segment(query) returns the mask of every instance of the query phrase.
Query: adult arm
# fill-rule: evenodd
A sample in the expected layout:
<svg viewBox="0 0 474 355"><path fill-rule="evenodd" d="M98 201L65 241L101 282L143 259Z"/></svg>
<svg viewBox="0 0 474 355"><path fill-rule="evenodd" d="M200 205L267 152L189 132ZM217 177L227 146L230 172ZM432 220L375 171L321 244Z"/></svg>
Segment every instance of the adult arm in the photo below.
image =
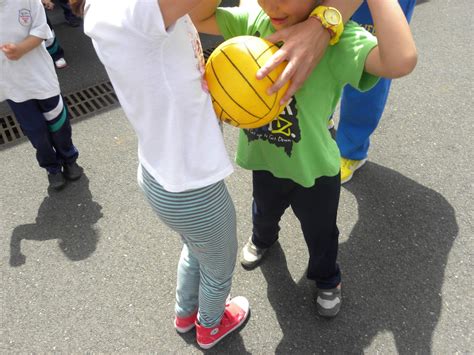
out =
<svg viewBox="0 0 474 355"><path fill-rule="evenodd" d="M328 32L316 18L309 18L303 22L294 25L288 28L282 29L267 37L268 40L274 43L283 42L283 46L277 51L257 73L257 78L263 78L274 69L283 61L288 61L288 64L273 86L269 87L269 93L273 93L285 85L288 80L292 81L281 101L283 103L288 101L303 84L322 58L329 43L330 37ZM361 4L363 0L325 0L322 5L334 7L340 11L344 22L348 21ZM241 0L241 4L245 5L256 0Z"/></svg>

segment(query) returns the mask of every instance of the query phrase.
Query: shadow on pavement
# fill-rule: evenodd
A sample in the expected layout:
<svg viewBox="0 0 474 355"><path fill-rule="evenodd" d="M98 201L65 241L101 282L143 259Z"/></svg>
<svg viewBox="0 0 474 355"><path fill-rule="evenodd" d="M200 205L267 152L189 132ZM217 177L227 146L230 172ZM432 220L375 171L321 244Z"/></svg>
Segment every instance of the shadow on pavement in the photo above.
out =
<svg viewBox="0 0 474 355"><path fill-rule="evenodd" d="M343 186L357 198L359 218L347 242L340 244L339 259L343 275L343 306L337 318L330 320L318 318L314 299L315 289L314 284L304 277L295 284L288 270L284 253L278 243L269 251L261 269L268 283L268 297L277 317L284 336L276 350L278 354L317 352L340 353L362 353L378 335L393 337L398 353L430 353L433 334L440 317L442 302L441 294L447 258L458 232L454 209L442 195L413 181L392 170L373 163L368 163L351 182Z"/></svg>
<svg viewBox="0 0 474 355"><path fill-rule="evenodd" d="M101 211L102 207L94 200L89 188L89 180L85 174L77 181L71 182L61 191L48 190L49 195L45 197L39 208L36 223L17 226L12 233L10 245L10 266L22 266L26 261L27 256L21 252L21 240L27 240L43 241L57 239L60 247L63 252L70 260L77 261L85 259L95 251L99 238L93 226L103 215Z"/></svg>

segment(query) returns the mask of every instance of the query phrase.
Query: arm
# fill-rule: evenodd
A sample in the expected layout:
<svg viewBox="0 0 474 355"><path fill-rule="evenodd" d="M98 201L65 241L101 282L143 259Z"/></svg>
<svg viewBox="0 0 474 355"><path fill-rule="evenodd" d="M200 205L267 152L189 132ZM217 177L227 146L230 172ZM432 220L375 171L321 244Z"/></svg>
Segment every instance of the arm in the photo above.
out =
<svg viewBox="0 0 474 355"><path fill-rule="evenodd" d="M30 35L22 41L18 43L7 43L0 46L0 48L5 55L9 60L18 60L27 53L38 46L43 42L43 39L35 36Z"/></svg>
<svg viewBox="0 0 474 355"><path fill-rule="evenodd" d="M157 0L162 14L165 26L167 28L177 20L181 17L189 13L198 5L202 3L209 3L212 1L188 0Z"/></svg>
<svg viewBox="0 0 474 355"><path fill-rule="evenodd" d="M215 16L216 9L220 4L222 0L204 0L200 2L199 6L196 6L190 13L191 18L199 33L203 33L215 35L221 35Z"/></svg>
<svg viewBox="0 0 474 355"><path fill-rule="evenodd" d="M288 65L273 86L269 89L269 93L277 91L290 79L291 83L286 93L282 98L282 102L287 102L301 86L322 58L329 43L330 37L327 30L323 28L321 24L317 19L310 18L305 21L288 28L278 31L266 38L275 43L283 41L284 45L268 61L257 74L257 78L263 78L283 61L288 61ZM337 8L340 12L345 22L351 17L361 4L363 0L324 0L323 5ZM241 0L241 4L246 4L255 0Z"/></svg>
<svg viewBox="0 0 474 355"><path fill-rule="evenodd" d="M377 33L378 45L369 54L366 60L365 69L368 73L378 76L389 78L396 78L404 76L410 73L416 67L417 57L416 47L409 26L400 6L396 0L367 0Z"/></svg>

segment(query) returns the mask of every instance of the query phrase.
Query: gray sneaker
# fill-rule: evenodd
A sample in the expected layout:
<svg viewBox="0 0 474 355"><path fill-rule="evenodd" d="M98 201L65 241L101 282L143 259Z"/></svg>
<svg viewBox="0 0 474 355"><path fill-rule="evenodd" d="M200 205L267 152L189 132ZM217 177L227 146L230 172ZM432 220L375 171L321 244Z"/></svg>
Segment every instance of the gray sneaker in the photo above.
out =
<svg viewBox="0 0 474 355"><path fill-rule="evenodd" d="M316 302L317 304L317 311L320 316L330 318L335 317L338 313L341 306L342 300L341 283L336 288L330 289L318 289Z"/></svg>
<svg viewBox="0 0 474 355"><path fill-rule="evenodd" d="M242 249L241 251L240 260L241 265L246 269L252 269L259 265L261 261L263 256L268 248L258 248L252 241L252 237L250 237L248 241Z"/></svg>

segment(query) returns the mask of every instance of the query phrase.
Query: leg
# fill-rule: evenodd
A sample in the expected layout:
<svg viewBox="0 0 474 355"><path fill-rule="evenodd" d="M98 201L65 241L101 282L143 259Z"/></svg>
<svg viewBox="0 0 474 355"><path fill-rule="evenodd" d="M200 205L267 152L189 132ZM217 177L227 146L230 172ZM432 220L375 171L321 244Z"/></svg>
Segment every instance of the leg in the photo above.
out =
<svg viewBox="0 0 474 355"><path fill-rule="evenodd" d="M8 103L20 125L24 133L28 138L33 146L36 150L36 157L38 162L41 167L46 169L49 173L54 174L61 172L61 162L58 160L51 136L48 130L48 126L43 115L41 108L37 100L30 100L20 103L16 103L10 100L7 100Z"/></svg>
<svg viewBox="0 0 474 355"><path fill-rule="evenodd" d="M353 160L362 160L367 158L370 142L370 137L377 127L384 110L391 83L391 80L382 78L375 87L367 92L362 93L351 87L347 86L344 88L341 103L340 119L336 136L336 141L341 152L342 157Z"/></svg>
<svg viewBox="0 0 474 355"><path fill-rule="evenodd" d="M47 23L51 30L53 34L53 38L47 39L45 42L46 47L53 60L54 61L57 68L61 68L65 66L65 64L59 63L60 64L56 63L62 59L64 60L64 51L62 47L60 46L56 36L55 32L51 23L48 17L47 18Z"/></svg>
<svg viewBox="0 0 474 355"><path fill-rule="evenodd" d="M284 212L289 205L287 198L288 194L292 189L294 184L291 180L275 178L269 171L253 171L253 203L252 208L253 228L252 243L259 248L267 248L274 244L278 238L278 233L280 229L279 222Z"/></svg>
<svg viewBox="0 0 474 355"><path fill-rule="evenodd" d="M193 295L199 292L199 322L206 327L211 327L220 323L225 307L226 300L230 291L233 272L236 258L237 246L235 212L234 206L223 181L204 188L178 193L172 193L164 190L143 167L140 184L153 208L164 222L174 230L182 235L192 262L188 263L182 257L179 267L180 275L178 289L180 295L177 300L177 309L188 310L192 306L179 303L181 299L193 299ZM194 260L199 264L199 275L195 271ZM199 284L199 290L194 286Z"/></svg>
<svg viewBox="0 0 474 355"><path fill-rule="evenodd" d="M344 88L341 104L340 120L336 136L336 140L341 152L341 157L353 160L362 160L367 158L370 142L370 136L375 130L382 116L388 96L390 88L391 80L385 79L381 79L379 83L373 88L367 92L362 93L350 87ZM354 15L352 19L360 24L368 30L376 33L367 3L365 1ZM408 21L410 21L416 4L416 0L399 0L400 5Z"/></svg>
<svg viewBox="0 0 474 355"><path fill-rule="evenodd" d="M333 177L322 177L317 179L315 185L310 188L306 188L299 186L292 195L291 202L292 209L299 220L301 224L305 240L308 248L309 256L307 275L308 278L315 281L318 289L331 289L336 287L340 283L341 279L340 271L336 262L338 249L338 240L339 232L336 224L338 207L340 192L340 177L339 174Z"/></svg>
<svg viewBox="0 0 474 355"><path fill-rule="evenodd" d="M59 95L45 100L39 100L38 102L41 110L44 116L43 121L46 120L47 126L49 132L50 138L56 152L57 160L62 164L73 164L76 160L78 156L78 151L72 141L72 129L70 123L68 110L60 94Z"/></svg>
<svg viewBox="0 0 474 355"><path fill-rule="evenodd" d="M175 312L177 316L183 318L191 316L197 311L199 304L199 294L200 272L199 261L194 257L185 243L184 243L183 247L178 265L177 280L176 299ZM183 237L183 242L185 242Z"/></svg>

